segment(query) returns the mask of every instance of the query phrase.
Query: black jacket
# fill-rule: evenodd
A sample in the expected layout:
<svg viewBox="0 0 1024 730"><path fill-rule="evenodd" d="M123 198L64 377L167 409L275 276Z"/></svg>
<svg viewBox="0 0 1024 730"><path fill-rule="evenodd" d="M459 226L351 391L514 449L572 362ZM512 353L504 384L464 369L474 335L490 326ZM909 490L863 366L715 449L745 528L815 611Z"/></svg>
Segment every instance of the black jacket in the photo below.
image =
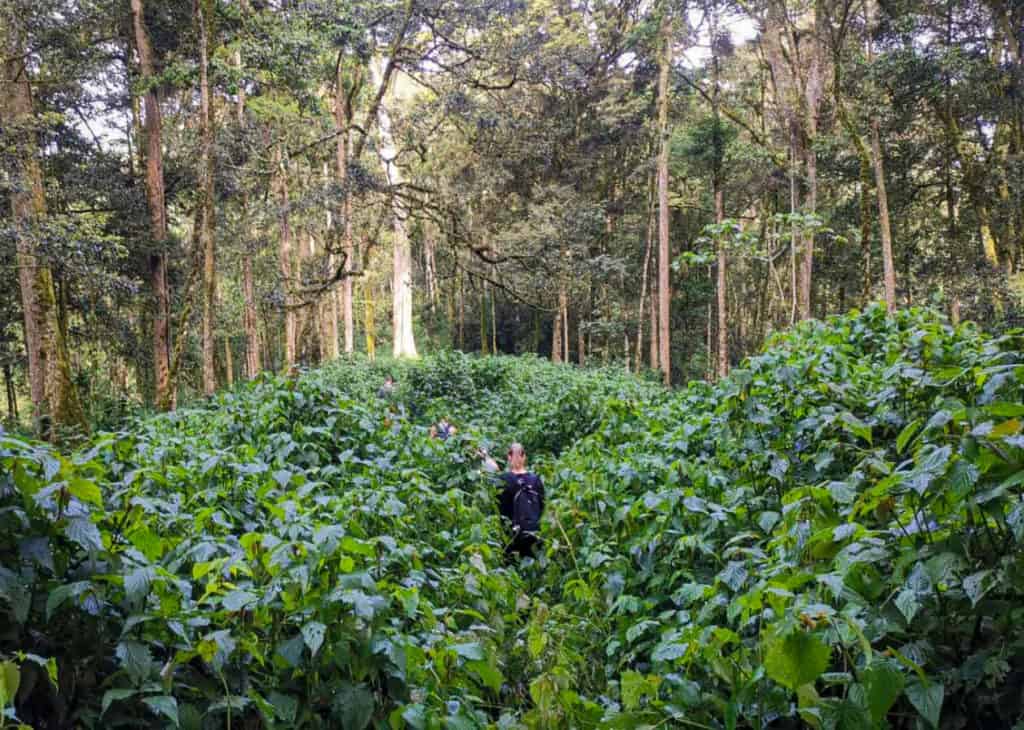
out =
<svg viewBox="0 0 1024 730"><path fill-rule="evenodd" d="M540 495L540 505L542 514L545 503L545 493L543 483L539 476L530 472L519 474L504 472L497 477L503 482L503 488L498 497L500 514L511 521L513 516L513 504L520 487L528 485L533 486Z"/></svg>

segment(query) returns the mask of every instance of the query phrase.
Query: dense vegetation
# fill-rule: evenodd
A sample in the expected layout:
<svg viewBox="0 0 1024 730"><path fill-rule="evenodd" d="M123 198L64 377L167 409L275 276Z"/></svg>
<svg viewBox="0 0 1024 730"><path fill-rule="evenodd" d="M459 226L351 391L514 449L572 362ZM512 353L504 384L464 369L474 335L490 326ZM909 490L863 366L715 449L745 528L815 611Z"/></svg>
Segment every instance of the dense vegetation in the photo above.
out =
<svg viewBox="0 0 1024 730"><path fill-rule="evenodd" d="M1024 298L1024 5L1017 0L66 0L3 0L0 11L0 177L0 359L8 421L52 439L115 423L138 406L168 410L247 377L328 363L343 353L530 352L556 360L659 370L668 383L723 376L779 329L884 300L889 307L934 306L992 327L1017 326Z"/></svg>
<svg viewBox="0 0 1024 730"><path fill-rule="evenodd" d="M995 338L921 310L887 315L879 306L858 314L803 324L721 381L670 392L615 370L577 370L535 360L442 355L416 363L345 360L295 378L262 376L201 405L134 422L124 431L98 435L72 454L6 434L0 437L0 725L21 722L40 728L170 726L187 727L706 727L924 728L1011 727L1021 721L1024 513L1024 357L1019 333ZM474 451L523 439L549 486L544 555L533 565L506 565L493 492ZM452 415L461 431L449 441L430 440L426 427L440 415ZM397 373L399 392L387 406L374 395L386 368Z"/></svg>

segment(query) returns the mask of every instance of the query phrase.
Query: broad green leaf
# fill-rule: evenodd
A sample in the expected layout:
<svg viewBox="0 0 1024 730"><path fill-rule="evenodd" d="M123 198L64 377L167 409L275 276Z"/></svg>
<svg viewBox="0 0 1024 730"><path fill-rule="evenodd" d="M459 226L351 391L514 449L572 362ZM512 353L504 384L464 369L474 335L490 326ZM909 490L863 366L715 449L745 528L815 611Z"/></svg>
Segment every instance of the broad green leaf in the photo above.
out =
<svg viewBox="0 0 1024 730"><path fill-rule="evenodd" d="M20 686L20 670L17 664L12 661L4 661L0 663L0 711L2 711L6 701L12 701L17 693Z"/></svg>
<svg viewBox="0 0 1024 730"><path fill-rule="evenodd" d="M124 576L124 586L126 597L132 601L137 601L143 599L149 592L152 582L156 575L155 569L147 567L142 568L137 568L131 571Z"/></svg>
<svg viewBox="0 0 1024 730"><path fill-rule="evenodd" d="M860 679L864 689L866 703L875 724L881 724L890 709L903 690L905 682L905 678L902 672L890 662L882 661L876 661L860 672Z"/></svg>
<svg viewBox="0 0 1024 730"><path fill-rule="evenodd" d="M480 678L484 685L497 695L500 691L504 679L500 671L485 661L471 661L466 663L466 668L474 673Z"/></svg>
<svg viewBox="0 0 1024 730"><path fill-rule="evenodd" d="M133 640L126 640L117 645L115 653L122 667L132 680L138 683L147 678L152 670L153 662L148 646Z"/></svg>
<svg viewBox="0 0 1024 730"><path fill-rule="evenodd" d="M153 711L166 717L173 723L175 727L179 727L179 721L177 700L172 696L153 696L153 697L144 697L143 702L150 707Z"/></svg>
<svg viewBox="0 0 1024 730"><path fill-rule="evenodd" d="M769 641L765 657L765 669L769 677L784 686L794 691L800 686L814 682L827 668L831 652L828 646L815 636L802 631L796 631L787 635L776 637Z"/></svg>
<svg viewBox="0 0 1024 730"><path fill-rule="evenodd" d="M934 728L938 728L944 697L944 685L936 681L925 682L915 679L908 684L905 691L908 699L922 717Z"/></svg>
<svg viewBox="0 0 1024 730"><path fill-rule="evenodd" d="M375 706L373 694L366 686L361 684L357 685L349 682L341 682L335 694L331 707L332 717L339 722L342 730L364 730L371 722Z"/></svg>
<svg viewBox="0 0 1024 730"><path fill-rule="evenodd" d="M65 533L69 539L81 546L85 550L91 552L102 550L103 546L102 538L99 530L88 516L79 516L68 519L65 529Z"/></svg>
<svg viewBox="0 0 1024 730"><path fill-rule="evenodd" d="M114 702L119 701L133 697L139 694L139 690L132 688L114 688L106 691L103 696L101 704L101 715L105 714L110 705Z"/></svg>
<svg viewBox="0 0 1024 730"><path fill-rule="evenodd" d="M466 659L473 661L479 661L485 659L485 653L483 647L477 642L463 643L454 645L450 648L458 655Z"/></svg>
<svg viewBox="0 0 1024 730"><path fill-rule="evenodd" d="M896 445L897 453L902 454L910 440L915 436L920 426L920 419L914 419L902 429L896 440Z"/></svg>
<svg viewBox="0 0 1024 730"><path fill-rule="evenodd" d="M93 482L78 477L74 477L68 481L68 492L78 499L84 502L93 504L99 507L103 506L102 494L99 487Z"/></svg>

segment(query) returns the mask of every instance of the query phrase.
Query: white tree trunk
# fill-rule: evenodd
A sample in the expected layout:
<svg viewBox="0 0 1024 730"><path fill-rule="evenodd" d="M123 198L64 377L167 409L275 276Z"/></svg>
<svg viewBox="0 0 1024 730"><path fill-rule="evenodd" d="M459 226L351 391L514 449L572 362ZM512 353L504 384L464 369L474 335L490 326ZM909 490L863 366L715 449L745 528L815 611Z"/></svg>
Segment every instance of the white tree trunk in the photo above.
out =
<svg viewBox="0 0 1024 730"><path fill-rule="evenodd" d="M393 296L393 356L417 358L418 354L416 348L413 330L413 292L411 247L406 226L406 221L408 213L402 201L396 195L392 203L394 219L393 232L394 242L392 292ZM379 111L379 127L381 131L381 153L385 163L389 184L393 187L402 183L401 172L393 161L396 151L391 133L390 120L386 110L382 104Z"/></svg>

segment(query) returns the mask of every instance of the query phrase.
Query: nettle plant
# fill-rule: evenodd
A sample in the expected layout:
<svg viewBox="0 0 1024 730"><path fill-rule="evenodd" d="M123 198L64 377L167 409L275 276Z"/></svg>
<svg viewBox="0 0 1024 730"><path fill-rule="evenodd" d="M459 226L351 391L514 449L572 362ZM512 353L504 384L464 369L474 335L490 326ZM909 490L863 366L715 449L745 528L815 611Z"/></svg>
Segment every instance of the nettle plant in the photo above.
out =
<svg viewBox="0 0 1024 730"><path fill-rule="evenodd" d="M871 309L784 333L726 380L670 392L612 370L580 370L535 360L444 355L417 363L341 361L296 379L262 377L197 408L135 422L70 454L0 434L0 726L68 727L543 728L551 727L904 728L1010 727L1020 721L1024 649L1021 645L1024 450L1021 337L988 338L968 325L952 328L932 312ZM548 487L544 554L537 566L508 565L502 556L507 532L496 516L495 487L481 471L477 448L503 446L513 439L524 442ZM442 415L459 424L459 434L445 441L428 438L428 426ZM397 394L387 401L374 396L386 372L396 375Z"/></svg>
<svg viewBox="0 0 1024 730"><path fill-rule="evenodd" d="M1011 726L1021 718L1022 640L1014 628L1024 617L1021 541L1024 537L1022 399L1024 372L1018 333L990 340L969 326L951 328L935 315L913 310L888 318L880 307L861 314L806 324L769 344L766 352L714 387L695 385L661 408L623 411L562 458L562 499L556 504L576 556L558 582L588 587L566 592L573 612L588 611L604 620L610 638L590 692L615 697L624 726L674 720L685 725L825 728Z"/></svg>

